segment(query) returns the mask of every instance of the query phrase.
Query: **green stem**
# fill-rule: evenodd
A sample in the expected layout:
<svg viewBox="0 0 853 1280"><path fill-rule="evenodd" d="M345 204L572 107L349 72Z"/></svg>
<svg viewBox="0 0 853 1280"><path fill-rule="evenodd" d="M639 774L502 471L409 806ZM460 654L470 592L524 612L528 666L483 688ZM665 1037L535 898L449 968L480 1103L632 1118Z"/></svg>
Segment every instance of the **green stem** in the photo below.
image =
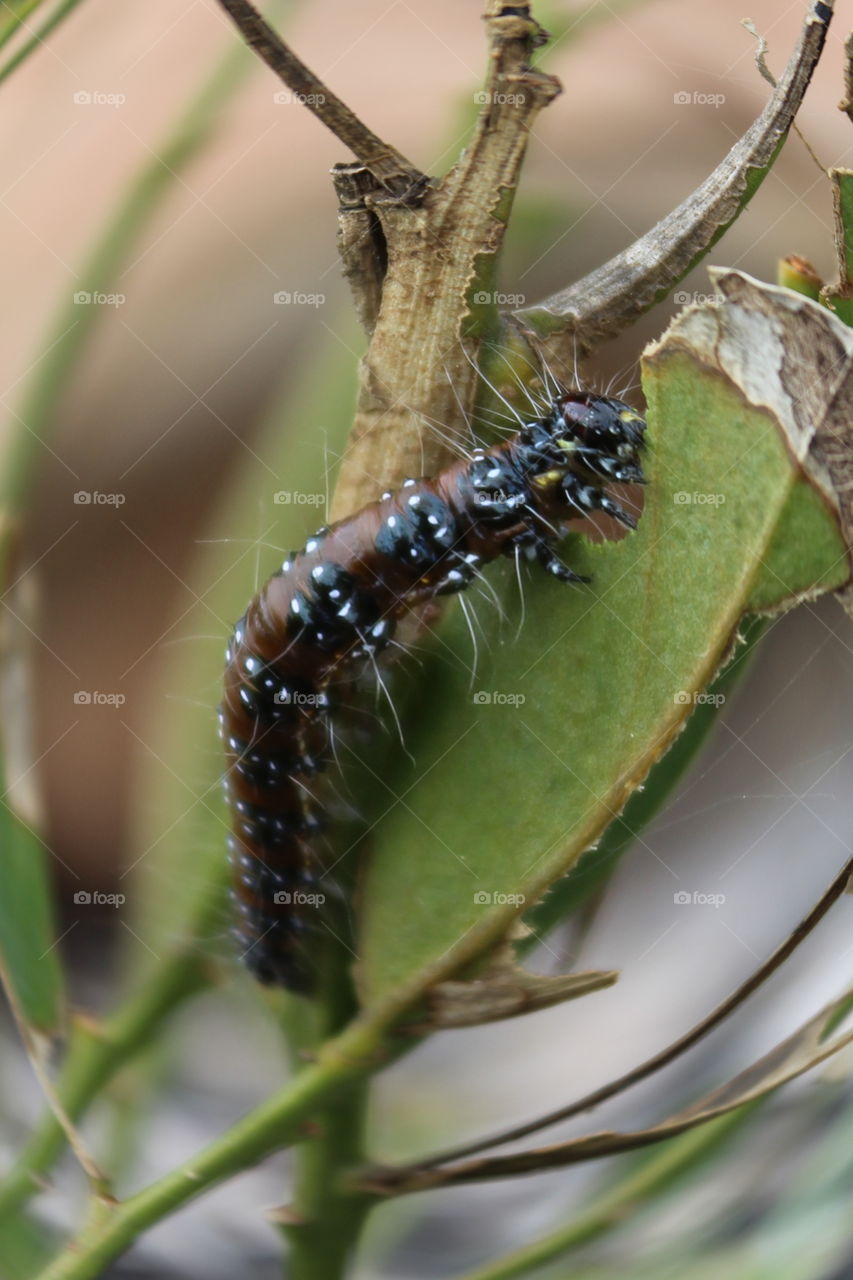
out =
<svg viewBox="0 0 853 1280"><path fill-rule="evenodd" d="M138 995L102 1026L79 1019L75 1024L69 1052L56 1090L68 1118L76 1121L117 1070L141 1048L145 1047L165 1018L184 1001L209 984L208 965L197 954L180 952L166 962L154 981L148 983ZM42 1188L46 1174L66 1145L66 1134L53 1114L47 1113L0 1188L0 1218L10 1216L30 1197Z"/></svg>
<svg viewBox="0 0 853 1280"><path fill-rule="evenodd" d="M518 1277L527 1277L532 1271L597 1238L622 1223L645 1203L664 1191L672 1184L680 1185L685 1174L701 1161L715 1154L720 1146L736 1132L751 1112L755 1104L749 1104L671 1141L655 1156L604 1195L590 1208L564 1226L529 1245L461 1276L457 1280L514 1280Z"/></svg>
<svg viewBox="0 0 853 1280"><path fill-rule="evenodd" d="M315 1063L303 1070L286 1088L258 1107L192 1159L121 1204L110 1208L107 1218L89 1226L42 1274L40 1280L93 1280L146 1229L220 1181L254 1165L272 1153L295 1142L313 1138L305 1123L373 1070L384 1059L384 1034L401 1009L389 1005L351 1024L342 1034L322 1047ZM312 1277L324 1274L314 1270Z"/></svg>
<svg viewBox="0 0 853 1280"><path fill-rule="evenodd" d="M0 83L7 79L32 53L43 45L47 37L62 23L81 2L81 0L64 0L54 12L33 35L0 69ZM19 20L14 20L16 29Z"/></svg>
<svg viewBox="0 0 853 1280"><path fill-rule="evenodd" d="M351 1081L315 1113L316 1137L297 1149L293 1202L283 1219L283 1230L288 1243L287 1280L339 1280L345 1273L369 1211L377 1198L344 1182L344 1171L364 1164L370 1077L362 1076ZM295 1035L291 1025L289 1039L293 1056L316 1051L357 1017L358 1003L351 976L352 953L344 940L352 941L346 912L342 908L333 917L321 968L319 988L308 1035ZM344 898L354 891L352 883L344 883ZM348 870L344 865L340 873L345 877Z"/></svg>
<svg viewBox="0 0 853 1280"><path fill-rule="evenodd" d="M369 1080L361 1079L353 1082L324 1107L317 1120L321 1131L315 1141L303 1144L298 1153L297 1175L292 1219L283 1227L289 1243L287 1280L337 1280L343 1276L375 1197L343 1189L340 1179L343 1168L361 1165L364 1159L364 1139Z"/></svg>
<svg viewBox="0 0 853 1280"><path fill-rule="evenodd" d="M11 6L7 3L4 7L7 11L12 10L7 20L0 30L0 50L14 37L28 17L39 7L43 4L45 0L23 0L17 5Z"/></svg>

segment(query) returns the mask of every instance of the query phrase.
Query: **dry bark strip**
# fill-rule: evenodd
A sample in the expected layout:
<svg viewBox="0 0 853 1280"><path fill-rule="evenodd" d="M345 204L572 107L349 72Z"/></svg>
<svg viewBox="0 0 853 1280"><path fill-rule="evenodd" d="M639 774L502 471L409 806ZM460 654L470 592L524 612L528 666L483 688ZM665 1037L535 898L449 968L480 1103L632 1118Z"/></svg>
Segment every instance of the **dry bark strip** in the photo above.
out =
<svg viewBox="0 0 853 1280"><path fill-rule="evenodd" d="M391 1176L401 1171L379 1170L362 1178L358 1185L377 1194L398 1194L545 1171L643 1148L677 1136L761 1098L827 1060L853 1042L853 1029L829 1039L829 1031L850 1013L853 991L848 990L759 1060L690 1107L673 1114L655 1126L631 1132L603 1131L543 1148L412 1173L404 1179Z"/></svg>
<svg viewBox="0 0 853 1280"><path fill-rule="evenodd" d="M536 305L514 312L514 320L533 344L538 345L553 366L570 365L574 357L621 333L667 294L696 265L737 216L773 161L793 122L825 44L834 4L818 0L811 4L801 34L782 77L761 114L708 178L680 205L631 246L576 283Z"/></svg>
<svg viewBox="0 0 853 1280"><path fill-rule="evenodd" d="M362 364L360 392L354 424L331 509L334 521L351 513L410 475L433 474L454 456L446 435L463 432L477 392L476 350L494 308L484 309L478 321L473 314L473 294L495 290L496 267L533 120L562 90L554 78L530 69L530 55L546 36L524 5L506 6L491 0L485 17L489 41L489 63L480 113L470 145L447 175L422 187L416 200L401 200L379 189L363 195L362 225L373 246L373 260L366 262L353 247L348 225L340 234L347 247L343 260L351 281L366 292L367 302L356 302L363 321L366 315L372 339ZM376 312L376 262L384 264L380 306Z"/></svg>

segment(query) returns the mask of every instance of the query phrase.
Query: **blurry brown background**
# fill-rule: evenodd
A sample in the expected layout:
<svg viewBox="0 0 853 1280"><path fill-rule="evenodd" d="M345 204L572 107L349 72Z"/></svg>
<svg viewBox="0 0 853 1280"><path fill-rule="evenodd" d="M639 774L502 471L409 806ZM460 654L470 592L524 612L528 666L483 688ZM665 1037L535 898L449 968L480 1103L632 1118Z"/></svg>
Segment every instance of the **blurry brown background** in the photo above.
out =
<svg viewBox="0 0 853 1280"><path fill-rule="evenodd" d="M214 141L178 182L115 287L127 301L100 311L97 338L63 406L59 431L41 455L37 503L27 524L24 563L32 563L44 606L38 633L38 741L54 851L81 881L107 887L125 855L129 794L156 680L174 627L191 601L184 582L199 539L216 536L217 495L244 459L260 413L347 304L334 249L335 205L327 169L347 156L303 108L273 102L279 84L261 67L226 111ZM386 1132L406 1132L413 1090L419 1098L418 1140L519 1119L518 1078L541 1105L566 1098L566 1062L570 1057L572 1095L629 1066L719 997L773 945L841 864L850 836L849 748L853 689L850 625L830 601L779 622L692 781L624 868L590 939L583 966L625 968L627 977L613 991L533 1019L523 1037L499 1027L465 1035L466 1071L448 1100L448 1065L464 1041L440 1037L392 1072L382 1094ZM754 39L741 27L743 0L654 0L633 6L553 5L554 14L592 18L585 32L546 51L544 67L561 78L566 91L537 122L518 202L536 233L511 234L503 286L532 300L586 272L641 234L703 179L758 113L770 90L753 64ZM76 290L81 263L132 176L157 150L177 112L235 36L212 0L90 0L2 90L4 340L0 352L5 403L13 417L47 340L51 318ZM316 2L294 7L283 28L294 48L351 105L427 172L442 172L457 154L484 64L479 3ZM828 182L797 137L792 137L762 191L710 258L773 280L777 257L796 252L833 273ZM849 925L834 919L765 1001L768 1024L738 1023L737 1061L833 994L850 967ZM799 125L824 165L850 163L853 129L835 107L842 93L842 15L807 98ZM537 1178L521 1188L469 1192L469 1233L511 1200L520 1214L506 1232L543 1226L552 1207ZM779 73L797 37L805 5L751 0L749 14L770 42L769 65ZM626 338L601 354L601 377L630 364L644 342L662 331L673 308L660 307ZM673 912L674 886L727 894L727 911ZM193 1064L211 1089L245 1069L223 1046L214 1083L201 1045ZM78 689L122 692L126 705L77 710L72 695ZM123 508L74 506L78 489L123 493ZM325 294L322 307L275 307L275 290ZM118 106L74 103L80 92L125 96ZM710 291L702 269L682 285L683 293ZM693 100L692 95L724 95L722 105Z"/></svg>

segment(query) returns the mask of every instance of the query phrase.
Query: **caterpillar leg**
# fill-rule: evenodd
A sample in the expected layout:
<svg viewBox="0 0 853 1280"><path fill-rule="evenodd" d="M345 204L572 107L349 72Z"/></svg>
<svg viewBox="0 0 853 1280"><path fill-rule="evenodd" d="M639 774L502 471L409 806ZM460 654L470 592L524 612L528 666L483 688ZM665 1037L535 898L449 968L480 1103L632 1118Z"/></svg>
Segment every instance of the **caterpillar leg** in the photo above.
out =
<svg viewBox="0 0 853 1280"><path fill-rule="evenodd" d="M529 558L535 558L544 569L561 582L590 583L591 577L577 574L560 558L554 542L540 533L533 531L526 531L512 540L510 551L520 550Z"/></svg>
<svg viewBox="0 0 853 1280"><path fill-rule="evenodd" d="M472 554L460 554L454 553L450 560L446 573L431 589L433 595L455 594L464 590L470 585L478 575L482 561L479 556Z"/></svg>
<svg viewBox="0 0 853 1280"><path fill-rule="evenodd" d="M407 592L406 597L407 606L410 607L433 600L436 596L460 593L470 586L478 575L483 561L479 555L452 552L444 557L441 567L441 575L435 579L429 579Z"/></svg>
<svg viewBox="0 0 853 1280"><path fill-rule="evenodd" d="M632 530L637 528L637 519L618 503L594 486L585 484L572 474L568 474L564 479L561 486L565 502L579 514L585 516L594 511L599 510L615 519L624 526Z"/></svg>

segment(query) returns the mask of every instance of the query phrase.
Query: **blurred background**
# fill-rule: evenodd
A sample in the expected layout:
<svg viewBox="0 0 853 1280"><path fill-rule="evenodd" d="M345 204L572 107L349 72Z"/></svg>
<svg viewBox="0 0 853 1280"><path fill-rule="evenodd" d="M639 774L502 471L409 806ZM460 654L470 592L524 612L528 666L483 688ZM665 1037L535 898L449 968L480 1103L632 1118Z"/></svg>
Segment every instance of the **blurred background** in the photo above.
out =
<svg viewBox="0 0 853 1280"><path fill-rule="evenodd" d="M35 748L74 1002L109 1009L119 972L143 967L171 926L145 914L177 818L190 833L176 865L190 882L203 839L168 753L209 723L209 754L196 762L199 779L214 775L216 674L229 628L253 586L318 522L350 413L361 341L338 265L330 165L349 158L299 103L276 101L278 82L245 54L214 0L86 0L3 85L1 216L6 324L0 354L7 440L20 422L51 439L36 451L35 498L23 521L19 571L28 588L37 691ZM508 1124L565 1101L628 1068L694 1022L767 955L830 880L850 851L853 648L849 619L823 601L775 622L688 783L620 869L585 936L580 967L622 969L616 988L524 1022L439 1036L382 1077L375 1108L381 1155L400 1157ZM544 5L539 18L561 34L541 57L566 90L536 123L508 241L502 286L531 302L582 275L642 234L705 177L759 112L770 91L757 72L740 0L613 3ZM700 1276L702 1248L716 1249L708 1276L761 1258L770 1275L853 1277L843 1192L853 1186L843 1062L776 1100L715 1179L588 1253L577 1274ZM466 140L485 63L479 3L270 4L293 48L373 127L429 173L443 173ZM134 1138L127 1185L138 1186L192 1152L277 1085L285 1066L278 1037L241 978L227 975L222 988L184 1010L160 1069L170 1084ZM612 1172L598 1167L401 1201L375 1215L360 1276L449 1276L548 1229ZM728 1026L664 1076L602 1111L593 1124L636 1127L769 1048L841 989L851 969L850 904L844 901L792 963ZM277 1238L262 1213L285 1197L284 1158L231 1183L154 1230L110 1275L177 1277L279 1274ZM777 258L796 252L834 275L829 182L799 136L792 136L761 191L709 259L774 280ZM821 165L850 164L853 130L840 112L845 14L840 13L798 123ZM3 1091L16 1099L0 1147L7 1162L40 1109L39 1093L9 1027ZM665 303L597 357L587 376L635 384L638 351L662 331L675 307ZM779 74L798 35L805 7L753 0L749 15L769 42L768 64ZM317 505L299 513L277 506L283 462L306 439L300 459ZM111 228L127 245L104 293L86 297L87 265ZM39 1206L49 1222L68 1224L79 1202L80 1180L71 1164ZM723 906L674 907L673 886L725 897ZM711 291L702 268L680 286L679 303ZM123 894L120 908L74 903L79 893ZM72 372L50 362L79 329ZM132 213L146 198L151 212L132 230Z"/></svg>

